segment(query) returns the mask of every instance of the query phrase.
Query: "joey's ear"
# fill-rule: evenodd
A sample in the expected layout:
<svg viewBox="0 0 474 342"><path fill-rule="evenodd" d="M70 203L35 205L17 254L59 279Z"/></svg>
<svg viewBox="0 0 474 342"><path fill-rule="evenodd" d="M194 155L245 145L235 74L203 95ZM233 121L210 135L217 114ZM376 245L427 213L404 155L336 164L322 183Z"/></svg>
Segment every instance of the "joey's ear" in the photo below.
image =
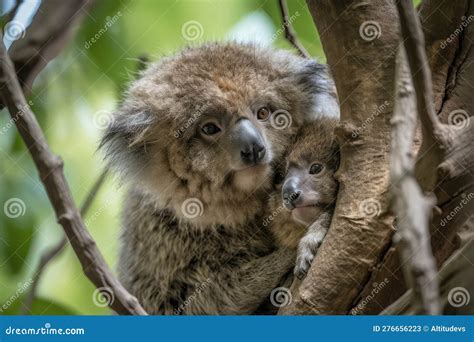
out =
<svg viewBox="0 0 474 342"><path fill-rule="evenodd" d="M306 113L305 120L309 122L322 117L328 117L339 118L340 114L338 99L335 85L327 65L321 64L313 60L308 60L299 75L299 84L303 87L303 91L307 93L310 99L312 109L310 113Z"/></svg>
<svg viewBox="0 0 474 342"><path fill-rule="evenodd" d="M114 115L113 119L107 128L101 140L99 147L104 153L104 157L107 162L108 166L116 170L121 176L125 176L129 174L136 174L137 171L143 169L147 162L147 142L149 142L148 133L151 129L154 121L154 117L149 111L140 109L141 110L128 109L123 107Z"/></svg>

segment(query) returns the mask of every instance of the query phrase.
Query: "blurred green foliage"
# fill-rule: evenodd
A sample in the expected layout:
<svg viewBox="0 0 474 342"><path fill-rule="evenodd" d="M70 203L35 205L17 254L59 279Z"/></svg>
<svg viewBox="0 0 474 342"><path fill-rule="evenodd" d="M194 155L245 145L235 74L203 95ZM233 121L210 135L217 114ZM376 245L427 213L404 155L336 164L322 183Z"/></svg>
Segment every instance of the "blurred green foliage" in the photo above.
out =
<svg viewBox="0 0 474 342"><path fill-rule="evenodd" d="M36 80L32 95L29 99L52 148L65 162L65 172L77 203L83 200L104 166L96 150L102 127L101 114L113 111L128 83L135 78L138 57L146 55L154 61L187 45L210 41L255 39L260 43L290 50L291 46L284 38L284 34L275 34L283 26L276 1L242 0L204 1L104 0L97 3L77 29L75 37L58 57L52 61ZM18 314L25 294L39 260L40 254L60 240L62 231L56 222L54 215L30 157L6 111L2 110L0 117L0 314ZM86 278L73 252L69 247L46 269L39 287L39 298L34 302L32 314L110 314L108 309L94 305L93 297L94 288ZM108 179L92 206L86 219L88 227L109 264L115 270L118 250L120 204L123 190L115 179ZM290 14L294 17L293 24L302 42L312 55L324 61L323 53L314 25L303 1L290 1ZM3 207L11 199L20 199L24 204L24 209L18 217L8 217ZM185 40L182 32L184 25L190 21L198 22L202 29L195 40Z"/></svg>

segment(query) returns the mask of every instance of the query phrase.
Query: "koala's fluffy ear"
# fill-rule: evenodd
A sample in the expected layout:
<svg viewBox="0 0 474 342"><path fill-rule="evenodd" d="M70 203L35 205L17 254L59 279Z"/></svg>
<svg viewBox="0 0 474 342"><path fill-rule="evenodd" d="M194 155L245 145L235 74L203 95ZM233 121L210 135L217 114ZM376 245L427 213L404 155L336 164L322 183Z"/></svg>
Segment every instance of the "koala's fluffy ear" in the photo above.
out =
<svg viewBox="0 0 474 342"><path fill-rule="evenodd" d="M150 130L154 121L153 117L149 111L132 109L123 106L115 115L105 132L101 140L99 147L104 153L104 157L107 162L108 166L116 170L123 177L131 174L136 175L139 171L143 169L147 162L147 146L148 138L147 134Z"/></svg>
<svg viewBox="0 0 474 342"><path fill-rule="evenodd" d="M308 60L299 75L299 81L305 91L310 95L312 111L305 116L305 120L310 121L323 117L339 118L340 112L336 88L328 67L313 60Z"/></svg>

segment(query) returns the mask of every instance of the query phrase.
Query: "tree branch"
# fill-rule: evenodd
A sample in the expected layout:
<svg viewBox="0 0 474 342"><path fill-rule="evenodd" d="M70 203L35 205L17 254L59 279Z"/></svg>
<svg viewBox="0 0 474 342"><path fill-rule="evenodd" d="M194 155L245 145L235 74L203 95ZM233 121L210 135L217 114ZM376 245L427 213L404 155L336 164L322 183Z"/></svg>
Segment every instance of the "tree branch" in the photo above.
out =
<svg viewBox="0 0 474 342"><path fill-rule="evenodd" d="M425 35L426 49L433 76L436 108L440 121L448 124L443 126L444 136L443 157L439 165L433 162L426 163L427 167L420 167L422 160L431 156L431 152L437 150L420 151L416 169L416 176L422 186L422 179L431 179L435 184L427 188L433 190L437 199L437 206L430 224L432 250L439 269L454 251L460 247L460 230L474 230L474 201L470 200L474 190L474 179L471 171L474 167L474 127L472 116L474 109L472 98L474 79L474 56L471 42L474 41L474 27L463 22L472 17L474 8L472 0L452 1L423 0L420 10L420 17ZM375 266L357 302L353 304L352 313L363 314L376 314L399 298L407 290L400 262L400 250L394 246L388 248L380 262ZM375 283L386 285L374 296L373 291Z"/></svg>
<svg viewBox="0 0 474 342"><path fill-rule="evenodd" d="M414 86L416 90L417 106L418 115L422 125L422 133L423 141L418 155L422 156L418 162L417 169L425 170L436 169L443 158L443 153L448 137L444 128L440 122L435 112L431 73L426 54L424 38L418 16L414 7L410 0L398 0L397 4L403 41L407 53L407 57L411 72ZM423 189L426 191L433 190L437 177L437 173L421 174L417 172L417 177Z"/></svg>
<svg viewBox="0 0 474 342"><path fill-rule="evenodd" d="M440 134L440 123L436 115L434 108L431 73L426 54L423 34L417 13L410 0L398 0L397 4L403 41L407 52L407 56L411 71L417 97L417 109L422 124L423 134L423 139L429 140L431 144L436 143L435 135Z"/></svg>
<svg viewBox="0 0 474 342"><path fill-rule="evenodd" d="M39 282L44 270L50 262L62 252L68 241L67 237L64 234L62 238L57 244L46 251L44 253L40 258L40 262L37 269L34 273L33 282L31 286L31 289L22 307L22 314L26 315L31 309L36 293ZM105 180L108 173L108 169L105 169L94 183L81 207L81 216L85 217L96 196ZM138 75L146 68L149 61L148 55L142 55L138 57L136 74Z"/></svg>
<svg viewBox="0 0 474 342"><path fill-rule="evenodd" d="M286 0L278 0L280 10L283 21L283 25L285 34L285 38L291 43L302 57L309 58L311 57L307 51L301 43L297 37L297 35L292 26L290 19L289 12Z"/></svg>
<svg viewBox="0 0 474 342"><path fill-rule="evenodd" d="M457 92L453 93L453 88L458 80L457 79L459 68L469 50L470 42L472 42L472 34L469 38L468 28L464 27L474 8L469 9L471 0L443 1L435 0L423 0L419 9L419 15L423 30L425 39L425 49L432 73L432 86L434 94L434 99L435 109L441 122L447 123L448 116L443 117L439 115L442 110L447 110L447 114L454 110L464 108L468 114L474 115L474 104L470 97L466 98ZM469 80L464 84L470 87L470 91L466 89L471 94L474 90L472 84L474 84L474 74L471 68L471 72L464 74L463 79ZM449 105L448 97L454 97L454 108Z"/></svg>
<svg viewBox="0 0 474 342"><path fill-rule="evenodd" d="M437 274L437 280L441 286L442 308L443 306L442 315L472 315L474 311L474 303L468 295L474 293L474 283L472 280L472 275L474 271L474 239L472 232L466 238L464 245L449 258ZM411 300L413 290L409 290L395 302L384 310L381 314L386 315L411 315L422 314L420 307L416 306Z"/></svg>
<svg viewBox="0 0 474 342"><path fill-rule="evenodd" d="M431 250L429 228L431 213L434 203L434 199L425 197L414 176L414 160L412 156L412 146L415 134L417 120L415 95L406 58L405 49L400 45L397 61L396 78L396 89L392 128L391 161L390 165L391 173L392 210L396 216L397 224L396 242L400 249L400 254L406 280L413 291L415 304L420 307L422 313L435 315L440 313L440 309L435 261Z"/></svg>
<svg viewBox="0 0 474 342"><path fill-rule="evenodd" d="M66 246L68 241L67 236L63 235L60 241L54 246L47 250L41 255L39 264L34 274L31 286L22 307L22 314L27 315L31 309L36 295L39 283L44 271L51 261L58 256L59 256ZM106 178L108 171L106 168L94 183L82 205L80 212L82 217L85 217L95 198Z"/></svg>
<svg viewBox="0 0 474 342"><path fill-rule="evenodd" d="M129 294L112 273L106 263L95 242L87 230L81 217L74 203L70 189L64 176L62 160L51 152L41 129L33 113L27 104L15 71L13 64L8 55L4 45L0 43L0 96L8 108L11 116L17 127L34 161L58 220L65 232L81 264L86 275L100 291L108 291L113 293L113 299L108 306L118 313L123 314L146 315L145 311L138 302L136 298Z"/></svg>
<svg viewBox="0 0 474 342"><path fill-rule="evenodd" d="M85 16L87 12L94 4L95 0L72 0L68 1L56 0L43 0L29 27L26 29L24 38L14 41L9 50L10 57L14 64L21 85L26 95L30 93L34 81L39 72L54 58L61 52L63 47L69 42L76 24ZM0 110L5 104L0 102Z"/></svg>

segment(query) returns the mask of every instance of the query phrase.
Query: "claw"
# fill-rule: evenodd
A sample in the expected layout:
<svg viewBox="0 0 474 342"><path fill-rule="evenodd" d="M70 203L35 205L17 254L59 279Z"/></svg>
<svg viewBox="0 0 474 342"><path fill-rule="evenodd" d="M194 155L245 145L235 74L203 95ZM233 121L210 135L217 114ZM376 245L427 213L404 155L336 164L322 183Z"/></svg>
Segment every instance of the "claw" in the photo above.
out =
<svg viewBox="0 0 474 342"><path fill-rule="evenodd" d="M295 269L294 273L296 277L300 280L302 280L306 277L307 273L306 271L299 269L301 270L297 270Z"/></svg>

